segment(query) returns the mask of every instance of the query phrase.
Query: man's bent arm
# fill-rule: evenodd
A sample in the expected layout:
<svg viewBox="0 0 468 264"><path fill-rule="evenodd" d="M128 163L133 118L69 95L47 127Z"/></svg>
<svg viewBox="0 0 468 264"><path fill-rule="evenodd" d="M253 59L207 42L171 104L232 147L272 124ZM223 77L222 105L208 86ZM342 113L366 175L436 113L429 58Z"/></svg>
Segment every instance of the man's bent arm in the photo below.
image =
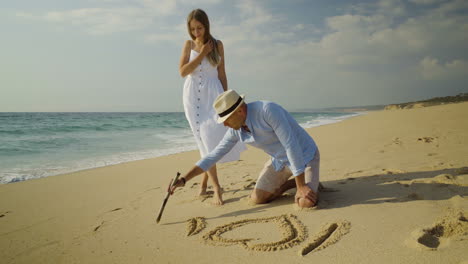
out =
<svg viewBox="0 0 468 264"><path fill-rule="evenodd" d="M176 182L171 190L172 193L177 187L181 187L185 185L185 182L199 175L208 170L220 159L228 152L229 152L238 141L238 140L232 132L232 131L228 130L225 135L223 139L214 150L213 150L204 158L198 161L192 169Z"/></svg>
<svg viewBox="0 0 468 264"><path fill-rule="evenodd" d="M225 155L235 146L238 141L238 139L235 133L232 129L228 129L223 138L215 148L206 156L197 162L195 165L206 171L208 170Z"/></svg>
<svg viewBox="0 0 468 264"><path fill-rule="evenodd" d="M300 174L295 177L295 180L297 188L300 188L306 185L305 180L305 174L303 173Z"/></svg>
<svg viewBox="0 0 468 264"><path fill-rule="evenodd" d="M298 141L293 132L288 120L287 115L291 115L280 106L276 104L270 104L266 110L266 120L268 124L272 127L279 140L285 149L288 160L291 166L290 168L295 178L305 171L305 164L302 149Z"/></svg>
<svg viewBox="0 0 468 264"><path fill-rule="evenodd" d="M197 166L194 166L190 171L186 173L183 177L186 180L184 181L189 181L191 179L203 173L204 171L204 170Z"/></svg>

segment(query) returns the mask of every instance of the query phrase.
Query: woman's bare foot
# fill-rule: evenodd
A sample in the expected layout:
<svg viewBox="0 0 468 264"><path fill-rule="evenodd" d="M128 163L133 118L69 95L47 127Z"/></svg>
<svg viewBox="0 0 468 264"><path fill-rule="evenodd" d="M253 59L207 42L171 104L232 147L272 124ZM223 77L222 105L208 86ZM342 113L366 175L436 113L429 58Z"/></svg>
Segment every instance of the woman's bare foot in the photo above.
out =
<svg viewBox="0 0 468 264"><path fill-rule="evenodd" d="M224 203L223 198L222 200L223 189L221 188L214 188L213 198L211 203L214 205L223 205Z"/></svg>
<svg viewBox="0 0 468 264"><path fill-rule="evenodd" d="M207 187L206 186L204 187L202 186L199 191L198 196L203 196L207 195L207 190L206 192Z"/></svg>
<svg viewBox="0 0 468 264"><path fill-rule="evenodd" d="M209 178L207 173L204 173L202 179L200 183L200 189L198 195L200 197L204 197L208 195L209 193L208 191L207 193L207 188L208 178Z"/></svg>

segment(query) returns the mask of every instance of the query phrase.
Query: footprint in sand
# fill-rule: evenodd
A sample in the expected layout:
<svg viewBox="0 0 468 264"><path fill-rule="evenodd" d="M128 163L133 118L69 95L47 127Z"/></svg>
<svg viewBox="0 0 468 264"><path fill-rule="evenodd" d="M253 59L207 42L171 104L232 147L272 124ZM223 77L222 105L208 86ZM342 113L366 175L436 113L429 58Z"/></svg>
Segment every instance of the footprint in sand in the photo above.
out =
<svg viewBox="0 0 468 264"><path fill-rule="evenodd" d="M210 205L215 205L211 203L213 202L212 198L214 197L214 191L210 190L208 192L207 190L204 194L200 194L196 196L194 200L199 200L203 203L208 200L209 202L210 200ZM230 189L226 189L222 188L222 192L225 193L225 190L229 190Z"/></svg>
<svg viewBox="0 0 468 264"><path fill-rule="evenodd" d="M443 187L449 185L465 187L468 186L468 175L459 175L457 176L449 174L441 174L431 178L425 178L417 179L409 181L396 181L402 184L410 184L421 183L434 184L438 184L442 186Z"/></svg>
<svg viewBox="0 0 468 264"><path fill-rule="evenodd" d="M321 232L314 237L311 242L299 251L299 255L304 256L312 252L316 252L326 248L336 243L345 235L350 231L351 227L351 223L347 221L342 221L326 225L321 228Z"/></svg>
<svg viewBox="0 0 468 264"><path fill-rule="evenodd" d="M206 221L204 217L196 217L188 220L187 221L187 236L190 236L195 235L201 232L206 226Z"/></svg>
<svg viewBox="0 0 468 264"><path fill-rule="evenodd" d="M467 174L468 174L468 167L463 167L461 168L455 170L455 171L458 175Z"/></svg>
<svg viewBox="0 0 468 264"><path fill-rule="evenodd" d="M403 143L399 137L394 137L396 138L393 138L391 143L386 144L385 147L393 145L402 145L402 143Z"/></svg>
<svg viewBox="0 0 468 264"><path fill-rule="evenodd" d="M413 193L415 192L411 193L401 200L403 200L403 201L420 200L424 200L424 197L421 195L417 193Z"/></svg>
<svg viewBox="0 0 468 264"><path fill-rule="evenodd" d="M326 187L320 182L319 181L318 191L321 192L339 192L339 190L334 188ZM354 180L354 178L351 179Z"/></svg>
<svg viewBox="0 0 468 264"><path fill-rule="evenodd" d="M0 218L4 217L8 214L12 212L10 211L5 211L7 212L0 213Z"/></svg>
<svg viewBox="0 0 468 264"><path fill-rule="evenodd" d="M304 241L307 237L307 231L304 225L298 220L296 216L290 214L288 215L284 215L273 217L251 219L247 219L230 223L217 227L203 236L203 238L207 244L227 246L234 245L239 245L249 250L260 251L275 251L290 248ZM282 234L282 238L277 241L269 243L252 243L253 238L228 238L221 236L224 234L235 229L246 225L258 223L272 223L270 222L276 223Z"/></svg>
<svg viewBox="0 0 468 264"><path fill-rule="evenodd" d="M397 174L401 174L406 172L407 171L396 169L382 169L382 171L389 175Z"/></svg>
<svg viewBox="0 0 468 264"><path fill-rule="evenodd" d="M245 190L248 189L252 189L256 184L256 182L254 181L251 182L243 186L244 191Z"/></svg>
<svg viewBox="0 0 468 264"><path fill-rule="evenodd" d="M354 174L358 174L364 172L361 170L356 171L350 172L345 174L345 176L349 176Z"/></svg>
<svg viewBox="0 0 468 264"><path fill-rule="evenodd" d="M123 216L119 216L115 214L115 212L123 210L123 208L119 207L114 209L113 209L103 213L98 216L101 217L102 217L106 219L107 220L102 220L100 224L96 225L93 230L95 232L96 232L101 228L103 227L105 223L109 223L117 220L121 218ZM111 215L108 215L109 214Z"/></svg>
<svg viewBox="0 0 468 264"><path fill-rule="evenodd" d="M415 193L409 193L411 194L407 195L407 199L414 200L424 200L424 198L421 194Z"/></svg>
<svg viewBox="0 0 468 264"><path fill-rule="evenodd" d="M434 141L434 140L438 138L436 137L437 138L429 137L420 137L422 138L418 138L418 140L419 142L430 143Z"/></svg>
<svg viewBox="0 0 468 264"><path fill-rule="evenodd" d="M402 145L402 142L400 138L398 137L394 137L396 138L393 138L391 143L385 145L385 146L396 145Z"/></svg>
<svg viewBox="0 0 468 264"><path fill-rule="evenodd" d="M436 250L443 247L447 247L450 243L450 241L467 240L468 232L468 219L459 211L452 211L447 215L433 225L433 226L412 232L411 238L406 241L407 245L414 248L418 248L428 250Z"/></svg>
<svg viewBox="0 0 468 264"><path fill-rule="evenodd" d="M102 221L100 224L95 227L93 231L96 232L104 225L105 221Z"/></svg>

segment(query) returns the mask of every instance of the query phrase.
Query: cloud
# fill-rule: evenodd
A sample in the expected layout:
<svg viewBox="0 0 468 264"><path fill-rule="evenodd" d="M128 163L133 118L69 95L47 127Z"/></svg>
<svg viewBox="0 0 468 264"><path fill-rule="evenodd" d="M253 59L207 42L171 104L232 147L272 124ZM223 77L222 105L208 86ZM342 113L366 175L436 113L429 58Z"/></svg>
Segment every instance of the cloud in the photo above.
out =
<svg viewBox="0 0 468 264"><path fill-rule="evenodd" d="M51 11L41 15L37 15L30 13L22 12L16 13L17 17L48 22L63 26L70 26L77 27L90 34L98 35L137 30L147 27L152 23L154 14L144 9L132 7L123 7L121 8L85 8L63 11Z"/></svg>
<svg viewBox="0 0 468 264"><path fill-rule="evenodd" d="M409 0L409 2L420 5L430 5L441 2L443 0Z"/></svg>
<svg viewBox="0 0 468 264"><path fill-rule="evenodd" d="M222 0L181 0L179 1L183 4L192 4L200 6L211 5L218 4L222 2Z"/></svg>
<svg viewBox="0 0 468 264"><path fill-rule="evenodd" d="M160 22L165 18L178 14L178 7L187 3L194 4L211 5L221 2L218 0L205 0L193 1L181 0L177 1L173 0L136 0L132 1L126 0L96 0L89 3L93 5L102 5L105 7L94 7L66 10L61 10L49 11L44 14L37 14L22 11L17 13L16 16L22 18L44 21L63 26L74 26L80 28L87 33L96 35L139 30L150 28L156 22ZM108 6L112 3L112 7Z"/></svg>
<svg viewBox="0 0 468 264"><path fill-rule="evenodd" d="M349 65L353 67L364 65L371 67L376 64L385 65L400 64L412 59L415 64L419 62L421 55L433 53L443 53L449 56L458 56L450 53L450 49L454 53L462 51L468 42L468 17L464 15L458 15L446 14L452 9L445 6L459 6L459 0L452 3L447 3L435 9L427 10L423 15L404 18L399 23L395 23L394 16L390 15L375 14L370 16L346 14L327 18L327 26L332 30L319 41L319 54L330 62L340 65Z"/></svg>
<svg viewBox="0 0 468 264"><path fill-rule="evenodd" d="M249 0L242 0L235 5L239 9L241 22L243 26L247 30L255 30L255 27L265 25L274 21L272 14L266 11L266 9L259 5L257 1Z"/></svg>
<svg viewBox="0 0 468 264"><path fill-rule="evenodd" d="M163 42L167 42L172 43L176 45L182 45L183 41L188 38L187 28L185 23L181 23L181 24L173 26L158 27L158 32L146 34L143 38L144 38L145 43L149 44L156 45Z"/></svg>
<svg viewBox="0 0 468 264"><path fill-rule="evenodd" d="M150 10L152 14L159 15L168 16L174 14L177 10L177 1L173 0L141 0L143 8L146 10Z"/></svg>
<svg viewBox="0 0 468 264"><path fill-rule="evenodd" d="M49 22L61 24L67 24L78 27L91 34L109 34L117 32L131 31L143 28L151 24L152 22L152 14L144 11L138 8L129 7L127 8L89 8L77 9L69 11L63 11L59 12L55 11L46 13L43 17L44 20Z"/></svg>
<svg viewBox="0 0 468 264"><path fill-rule="evenodd" d="M296 91L312 89L317 93L325 96L328 90L350 95L352 90L361 90L376 94L384 94L388 87L382 83L400 82L394 89L402 89L401 93L414 86L414 79L467 80L466 65L468 54L464 51L468 45L468 1L460 0L439 1L435 0L414 0L410 2L397 0L385 0L351 6L323 19L323 23L311 24L307 21L296 19L286 12L264 6L269 2L247 0L232 2L206 0L198 3L214 6L213 10L229 10L210 14L213 35L224 42L228 76L234 75L233 81L256 85L252 92L260 95L272 87L287 87ZM143 38L146 43L157 45L162 42L171 42L179 46L188 38L184 22L186 14L179 14L183 7L192 7L194 2L186 0L172 1L138 0L112 8L99 7L47 13L39 18L58 24L77 26L92 34L102 34L145 29ZM289 91L275 91L274 95L285 96ZM22 12L18 16L31 19L32 15ZM166 20L179 21L170 24Z"/></svg>
<svg viewBox="0 0 468 264"><path fill-rule="evenodd" d="M400 0L381 0L377 3L378 7L378 12L382 13L386 15L398 16L402 16L406 14L407 12L406 7L402 1Z"/></svg>
<svg viewBox="0 0 468 264"><path fill-rule="evenodd" d="M429 80L447 80L456 79L462 77L462 78L468 76L468 61L464 60L454 60L450 62L443 63L439 63L439 60L431 57L426 57L419 63L419 69L421 74L424 79Z"/></svg>
<svg viewBox="0 0 468 264"><path fill-rule="evenodd" d="M334 31L362 31L367 33L371 33L377 30L387 28L390 22L388 18L384 16L380 15L369 16L355 15L345 14L345 15L330 17L326 19L328 27Z"/></svg>
<svg viewBox="0 0 468 264"><path fill-rule="evenodd" d="M455 0L451 1L447 1L442 3L436 10L435 15L444 15L463 12L465 13L465 15L468 10L468 2L464 0Z"/></svg>
<svg viewBox="0 0 468 264"><path fill-rule="evenodd" d="M163 42L167 42L176 44L181 45L186 38L187 40L186 34L187 36L186 30L182 30L178 29L180 30L167 30L167 32L163 33L159 33L145 34L144 39L145 43L150 44L157 44Z"/></svg>
<svg viewBox="0 0 468 264"><path fill-rule="evenodd" d="M349 91L360 91L364 98L377 97L387 93L390 86L396 94L408 94L410 90L417 90L418 79L440 79L460 82L467 79L466 65L468 54L464 51L468 43L468 16L464 13L453 12L467 5L461 1L455 0L421 8L418 12L411 12L408 4L401 1L381 1L373 5L361 6L361 12L348 12L325 18L325 25L319 38L311 34L303 35L310 25L282 27L289 22L256 3L250 10L246 2L238 6L240 17L246 20L257 22L237 25L231 24L221 25L216 29L223 33L228 65L235 66L228 69L228 73L234 72L247 80L255 80L255 94L263 94L273 87L288 87L298 93L312 91L318 96L328 96L331 90L359 101L358 94L354 95ZM286 95L293 96L286 91L276 89L275 93L279 99ZM436 63L431 58L441 58ZM430 53L431 57L424 60Z"/></svg>

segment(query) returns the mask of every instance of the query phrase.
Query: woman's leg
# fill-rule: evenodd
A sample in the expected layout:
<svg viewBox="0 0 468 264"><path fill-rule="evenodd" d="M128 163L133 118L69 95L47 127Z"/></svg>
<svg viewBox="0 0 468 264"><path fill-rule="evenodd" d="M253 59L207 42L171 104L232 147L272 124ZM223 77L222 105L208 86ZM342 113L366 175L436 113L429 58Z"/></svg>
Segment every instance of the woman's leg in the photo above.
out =
<svg viewBox="0 0 468 264"><path fill-rule="evenodd" d="M200 189L199 196L203 196L207 194L207 190L206 192L208 179L208 174L206 171L204 174L203 172L202 178L200 184Z"/></svg>
<svg viewBox="0 0 468 264"><path fill-rule="evenodd" d="M209 169L207 173L213 185L214 192L213 197L213 204L217 205L221 205L224 203L222 197L222 190L218 180L217 173L217 169L215 164L214 166Z"/></svg>

